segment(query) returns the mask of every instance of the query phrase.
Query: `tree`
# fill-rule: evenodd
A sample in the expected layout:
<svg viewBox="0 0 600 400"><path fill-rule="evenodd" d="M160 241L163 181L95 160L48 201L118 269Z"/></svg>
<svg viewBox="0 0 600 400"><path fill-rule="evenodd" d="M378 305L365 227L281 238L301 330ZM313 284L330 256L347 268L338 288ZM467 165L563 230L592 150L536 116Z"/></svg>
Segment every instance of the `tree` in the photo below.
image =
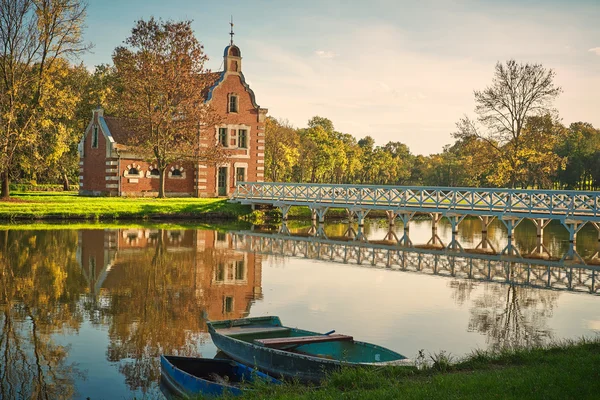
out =
<svg viewBox="0 0 600 400"><path fill-rule="evenodd" d="M527 119L532 116L538 116L552 113L552 102L563 90L559 87L555 86L553 81L555 76L554 70L545 68L540 64L518 63L514 60L510 60L504 64L497 62L492 85L481 91L474 91L476 106L475 111L478 116L477 120L479 124L466 117L457 124L458 130L454 135L457 139L474 136L484 140L488 145L496 151L509 167L509 173L508 184L513 188L517 183L517 167L519 154L523 151L525 144L521 138Z"/></svg>
<svg viewBox="0 0 600 400"><path fill-rule="evenodd" d="M565 136L561 137L556 146L555 150L557 155L567 159L567 162L559 168L557 175L561 186L569 189L592 190L597 189L600 185L600 129L596 129L589 123L578 122L570 125Z"/></svg>
<svg viewBox="0 0 600 400"><path fill-rule="evenodd" d="M86 7L82 0L0 0L0 41L2 45L0 52L0 177L2 181L1 196L6 198L10 195L9 186L10 174L14 168L17 156L26 156L25 148L38 142L39 123L45 116L50 103L47 94L47 89L52 86L50 73L58 60L68 58L87 50L89 46L84 44L81 35L86 12Z"/></svg>
<svg viewBox="0 0 600 400"><path fill-rule="evenodd" d="M267 179L274 182L284 182L291 179L293 166L298 162L299 152L299 139L297 131L286 121L281 121L271 117L267 117L265 127L265 166Z"/></svg>
<svg viewBox="0 0 600 400"><path fill-rule="evenodd" d="M120 115L131 134L128 145L136 146L142 157L155 162L160 174L159 197L165 197L165 174L169 164L187 159L205 163L215 163L223 158L222 148L216 144L216 136L209 134L217 121L216 114L204 99L205 90L213 84L214 78L204 66L207 58L200 43L195 37L191 27L191 21L174 22L170 21L165 22L152 18L148 21L140 20L136 22L130 37L125 40L126 46L117 47L113 54L119 93L117 97Z"/></svg>

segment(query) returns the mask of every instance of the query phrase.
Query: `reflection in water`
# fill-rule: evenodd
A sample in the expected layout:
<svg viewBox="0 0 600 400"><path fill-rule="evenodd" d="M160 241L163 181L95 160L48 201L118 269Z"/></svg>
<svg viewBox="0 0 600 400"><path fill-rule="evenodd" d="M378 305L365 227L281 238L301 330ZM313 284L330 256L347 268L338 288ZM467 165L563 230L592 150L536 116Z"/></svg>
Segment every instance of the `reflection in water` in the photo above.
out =
<svg viewBox="0 0 600 400"><path fill-rule="evenodd" d="M213 320L244 317L248 314L251 302L261 296L261 258L254 255L231 252L231 238L224 233L211 231L134 229L130 230L100 231L80 231L80 262L89 280L89 286L93 291L88 301L88 308L95 317L95 321L109 327L110 344L107 353L108 361L119 362L119 371L123 373L130 388L145 390L158 380L160 373L159 355L163 353L190 356L200 356L199 347L206 337L205 319Z"/></svg>
<svg viewBox="0 0 600 400"><path fill-rule="evenodd" d="M303 229L291 230L287 227L280 228L278 235L256 232L240 232L234 234L236 249L278 257L298 257L345 264L349 263L372 267L445 276L452 278L448 285L452 289L452 297L460 307L467 302L471 304L468 331L486 335L489 347L495 349L506 347L540 345L552 338L552 330L546 325L556 306L559 294L556 290L575 291L600 295L596 267L584 264L582 258L554 257L538 236L533 241L525 235L517 239L514 247L510 240L499 255L495 249L501 247L491 241L497 233L492 229L483 233L475 248L464 248L454 234L451 246L445 246L436 229L432 229L432 237L425 246L413 246L411 240L399 239L394 226L388 226L383 240L369 240L355 232L352 224L337 224L337 227L313 226L307 231ZM465 235L475 232L478 221L466 220L460 238L468 242L477 243L473 238ZM502 283L502 285L484 285L475 299L471 300L471 295L484 281ZM526 257L521 256L519 249L531 248L532 252L524 252ZM371 234L372 226L367 225L365 231L372 237L378 233ZM595 260L593 255L587 261L593 264ZM548 253L540 257L540 249Z"/></svg>
<svg viewBox="0 0 600 400"><path fill-rule="evenodd" d="M148 228L82 230L0 231L0 398L58 399L76 397L126 398L146 393L159 396L159 353L211 356L213 351L204 321L243 317L252 314L280 314L286 320L318 329L331 325L368 339L402 351L406 342L414 343L407 352L424 347L425 339L451 352L455 344L431 335L435 332L450 331L464 343L462 350L485 344L494 348L542 343L556 336L559 307L575 310L561 304L561 291L588 293L577 298L578 305L600 293L597 283L597 268L561 257L569 248L560 231L545 237L540 251L537 237L517 233L514 242L523 258L496 254L507 246L501 226L492 223L483 237L479 220L464 220L456 239L460 245L455 250L444 248L452 241L448 226L441 222L434 233L426 221L413 220L409 232L400 224L390 230L386 222L369 222L363 227L345 224L332 224L294 229L278 226L279 235L256 232L228 233L205 230L172 230ZM578 236L578 251L589 264L598 248L596 232L584 232ZM379 271L330 265L334 263L356 263ZM585 323L594 324L600 316L588 311ZM574 336L583 330L574 330L557 338ZM263 259L270 261L263 277ZM571 318L580 324L584 314ZM415 272L387 275L387 271ZM355 323L357 313L366 323ZM410 242L401 238L410 232ZM263 284L268 297L263 301ZM529 229L525 222L518 229Z"/></svg>
<svg viewBox="0 0 600 400"><path fill-rule="evenodd" d="M473 301L468 331L477 331L486 335L491 349L497 350L508 347L517 347L542 345L552 338L551 330L547 327L547 322L555 308L559 293L552 291L535 290L510 284L505 286L494 285L485 287L484 293Z"/></svg>
<svg viewBox="0 0 600 400"><path fill-rule="evenodd" d="M0 231L0 398L68 399L74 395L74 381L85 376L74 365L67 362L69 347L54 343L52 334L78 330L82 321L81 309L77 306L77 295L82 291L85 283L75 259L76 232L46 233L37 233L18 231Z"/></svg>

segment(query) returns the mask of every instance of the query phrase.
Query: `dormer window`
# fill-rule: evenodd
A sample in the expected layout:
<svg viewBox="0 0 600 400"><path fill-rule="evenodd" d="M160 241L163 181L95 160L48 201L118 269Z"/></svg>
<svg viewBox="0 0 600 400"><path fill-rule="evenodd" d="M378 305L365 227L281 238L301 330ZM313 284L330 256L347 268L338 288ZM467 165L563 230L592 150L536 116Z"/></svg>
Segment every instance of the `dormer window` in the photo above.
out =
<svg viewBox="0 0 600 400"><path fill-rule="evenodd" d="M238 100L237 95L235 95L231 94L229 97L229 107L228 112L233 113L237 113L238 111Z"/></svg>
<svg viewBox="0 0 600 400"><path fill-rule="evenodd" d="M93 129L92 136L92 140L91 147L94 148L98 148L98 126L94 124Z"/></svg>

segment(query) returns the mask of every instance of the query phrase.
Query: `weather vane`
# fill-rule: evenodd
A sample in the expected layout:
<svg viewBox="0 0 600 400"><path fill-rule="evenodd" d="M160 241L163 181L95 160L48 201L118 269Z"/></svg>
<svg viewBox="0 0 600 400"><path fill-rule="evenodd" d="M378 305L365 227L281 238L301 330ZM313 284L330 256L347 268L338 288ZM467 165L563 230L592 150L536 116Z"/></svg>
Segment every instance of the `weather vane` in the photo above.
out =
<svg viewBox="0 0 600 400"><path fill-rule="evenodd" d="M231 15L230 27L231 25L230 33L229 33L231 38L230 41L230 45L233 45L233 39L234 33L233 29L234 25L233 22L233 18Z"/></svg>

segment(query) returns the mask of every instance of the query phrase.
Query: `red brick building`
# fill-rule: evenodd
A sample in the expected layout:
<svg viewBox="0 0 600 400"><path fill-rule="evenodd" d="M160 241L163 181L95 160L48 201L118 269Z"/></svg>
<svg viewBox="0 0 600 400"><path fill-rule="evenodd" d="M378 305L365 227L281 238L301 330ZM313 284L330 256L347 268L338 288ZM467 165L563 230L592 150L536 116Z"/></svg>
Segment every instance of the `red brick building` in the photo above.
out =
<svg viewBox="0 0 600 400"><path fill-rule="evenodd" d="M267 109L259 107L256 102L254 93L246 83L242 70L242 59L240 49L233 44L226 47L224 53L224 70L210 75L215 81L206 93L206 99L221 116L223 122L214 127L215 138L226 148L229 156L228 161L216 166L182 162L170 165L165 180L165 190L168 196L194 196L203 197L226 196L234 190L237 181L264 181L264 131ZM98 109L93 112L93 116L79 144L80 163L79 192L84 195L127 196L157 196L159 184L159 172L152 163L147 162L136 153L135 148L127 147L126 142L129 134L117 118L103 115L103 109Z"/></svg>

